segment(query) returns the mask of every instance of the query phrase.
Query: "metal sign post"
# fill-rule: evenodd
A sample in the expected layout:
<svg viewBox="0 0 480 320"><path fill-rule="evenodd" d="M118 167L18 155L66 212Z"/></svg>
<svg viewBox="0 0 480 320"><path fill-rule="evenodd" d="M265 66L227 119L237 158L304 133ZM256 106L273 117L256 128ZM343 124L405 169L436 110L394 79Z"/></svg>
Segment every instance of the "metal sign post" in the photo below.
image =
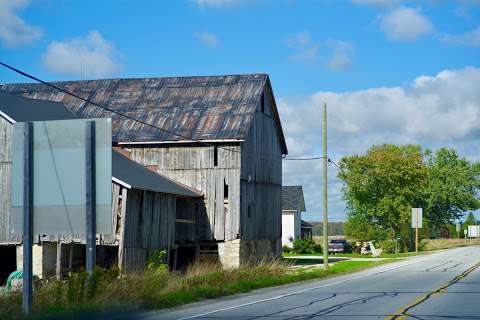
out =
<svg viewBox="0 0 480 320"><path fill-rule="evenodd" d="M23 313L26 315L30 314L32 304L33 278L33 256L32 252L33 238L33 160L33 124L30 122L26 122L24 128L24 147L23 168L24 172L23 183L23 263L23 304L22 302Z"/></svg>
<svg viewBox="0 0 480 320"><path fill-rule="evenodd" d="M415 228L415 252L418 253L418 237L419 237L418 233L418 229L421 228L422 228L422 208L412 208L412 228Z"/></svg>
<svg viewBox="0 0 480 320"><path fill-rule="evenodd" d="M416 214L416 229L415 227L416 233L415 248L415 252L418 253L418 209L417 207Z"/></svg>
<svg viewBox="0 0 480 320"><path fill-rule="evenodd" d="M460 238L460 233L461 227L460 223L456 223L456 226L457 238Z"/></svg>
<svg viewBox="0 0 480 320"><path fill-rule="evenodd" d="M86 204L86 270L91 275L93 271L96 261L96 202L95 163L95 121L88 121L86 124L85 136L86 148Z"/></svg>

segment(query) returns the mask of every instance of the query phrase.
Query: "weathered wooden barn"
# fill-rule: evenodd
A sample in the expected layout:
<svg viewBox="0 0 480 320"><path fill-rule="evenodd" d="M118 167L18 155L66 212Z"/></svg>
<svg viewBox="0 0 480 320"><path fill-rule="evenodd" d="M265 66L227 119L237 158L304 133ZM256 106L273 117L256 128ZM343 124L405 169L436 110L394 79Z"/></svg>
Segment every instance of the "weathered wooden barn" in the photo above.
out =
<svg viewBox="0 0 480 320"><path fill-rule="evenodd" d="M115 235L97 235L97 254L99 264L106 266L116 262L122 271L127 272L144 269L149 254L161 250L167 250L172 268L194 259L197 251L199 235L197 228L196 213L198 207L196 198L202 197L201 192L181 184L148 169L129 159L129 153L117 148L123 155L116 151L112 152L112 220L115 230ZM17 96L0 91L0 194L1 198L0 217L0 254L2 258L0 269L4 276L22 265L21 238L9 234L10 200L12 126L14 122L70 119L75 116L61 103L35 100ZM84 264L85 257L84 240L82 236L65 237L39 235L37 244L34 248L34 272L41 277L48 277L56 274L60 275L66 271Z"/></svg>
<svg viewBox="0 0 480 320"><path fill-rule="evenodd" d="M275 257L281 253L281 210L282 156L287 154L287 148L269 77L265 74L243 75L100 80L59 82L54 84L99 104L154 125L156 128L131 120L41 84L4 84L0 89L31 98L61 102L81 118L113 117L113 139L117 145L130 152L132 159L166 176L203 192L204 198L199 204L201 251L218 251L221 262L226 266L237 266L252 260Z"/></svg>

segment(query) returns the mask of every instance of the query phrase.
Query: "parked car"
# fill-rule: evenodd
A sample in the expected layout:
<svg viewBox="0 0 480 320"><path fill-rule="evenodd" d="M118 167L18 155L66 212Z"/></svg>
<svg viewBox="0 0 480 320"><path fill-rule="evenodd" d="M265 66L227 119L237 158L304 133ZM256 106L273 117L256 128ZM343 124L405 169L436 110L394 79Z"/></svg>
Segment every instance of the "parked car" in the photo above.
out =
<svg viewBox="0 0 480 320"><path fill-rule="evenodd" d="M342 239L332 239L329 244L328 247L328 252L331 253L351 253L352 251L352 246L346 240Z"/></svg>

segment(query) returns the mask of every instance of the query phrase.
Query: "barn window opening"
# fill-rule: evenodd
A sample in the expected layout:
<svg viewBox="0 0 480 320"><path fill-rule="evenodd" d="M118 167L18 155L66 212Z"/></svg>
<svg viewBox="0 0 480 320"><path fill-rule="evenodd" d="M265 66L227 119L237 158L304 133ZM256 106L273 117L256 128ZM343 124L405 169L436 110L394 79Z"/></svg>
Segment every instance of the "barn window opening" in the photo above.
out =
<svg viewBox="0 0 480 320"><path fill-rule="evenodd" d="M0 265L0 284L4 284L10 274L11 273L17 270L16 257L16 247L12 245L13 246L0 246L0 257L2 257L2 262Z"/></svg>
<svg viewBox="0 0 480 320"><path fill-rule="evenodd" d="M260 110L263 114L265 111L265 102L264 95L263 92L260 98Z"/></svg>
<svg viewBox="0 0 480 320"><path fill-rule="evenodd" d="M224 201L228 201L228 197L229 189L228 183L227 185L224 179Z"/></svg>
<svg viewBox="0 0 480 320"><path fill-rule="evenodd" d="M251 218L253 215L253 204L249 204L248 207L247 214L248 218Z"/></svg>
<svg viewBox="0 0 480 320"><path fill-rule="evenodd" d="M214 149L214 165L215 167L218 166L218 147L215 146Z"/></svg>

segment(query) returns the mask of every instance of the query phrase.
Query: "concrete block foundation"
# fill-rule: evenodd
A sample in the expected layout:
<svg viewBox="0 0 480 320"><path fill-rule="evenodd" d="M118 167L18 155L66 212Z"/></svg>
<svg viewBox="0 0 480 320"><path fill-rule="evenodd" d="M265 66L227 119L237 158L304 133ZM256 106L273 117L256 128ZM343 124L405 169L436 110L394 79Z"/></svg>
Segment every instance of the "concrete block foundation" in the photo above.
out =
<svg viewBox="0 0 480 320"><path fill-rule="evenodd" d="M243 265L265 261L270 261L279 257L281 253L281 239L263 239L247 240L237 239L230 241L226 241L218 244L218 253L220 261L224 268L237 268Z"/></svg>
<svg viewBox="0 0 480 320"><path fill-rule="evenodd" d="M56 243L43 243L42 245L34 244L32 249L33 253L33 274L37 276L41 279L46 279L55 276L56 272L56 261L57 247ZM16 249L17 249L17 269L22 271L23 267L23 246L19 245Z"/></svg>

